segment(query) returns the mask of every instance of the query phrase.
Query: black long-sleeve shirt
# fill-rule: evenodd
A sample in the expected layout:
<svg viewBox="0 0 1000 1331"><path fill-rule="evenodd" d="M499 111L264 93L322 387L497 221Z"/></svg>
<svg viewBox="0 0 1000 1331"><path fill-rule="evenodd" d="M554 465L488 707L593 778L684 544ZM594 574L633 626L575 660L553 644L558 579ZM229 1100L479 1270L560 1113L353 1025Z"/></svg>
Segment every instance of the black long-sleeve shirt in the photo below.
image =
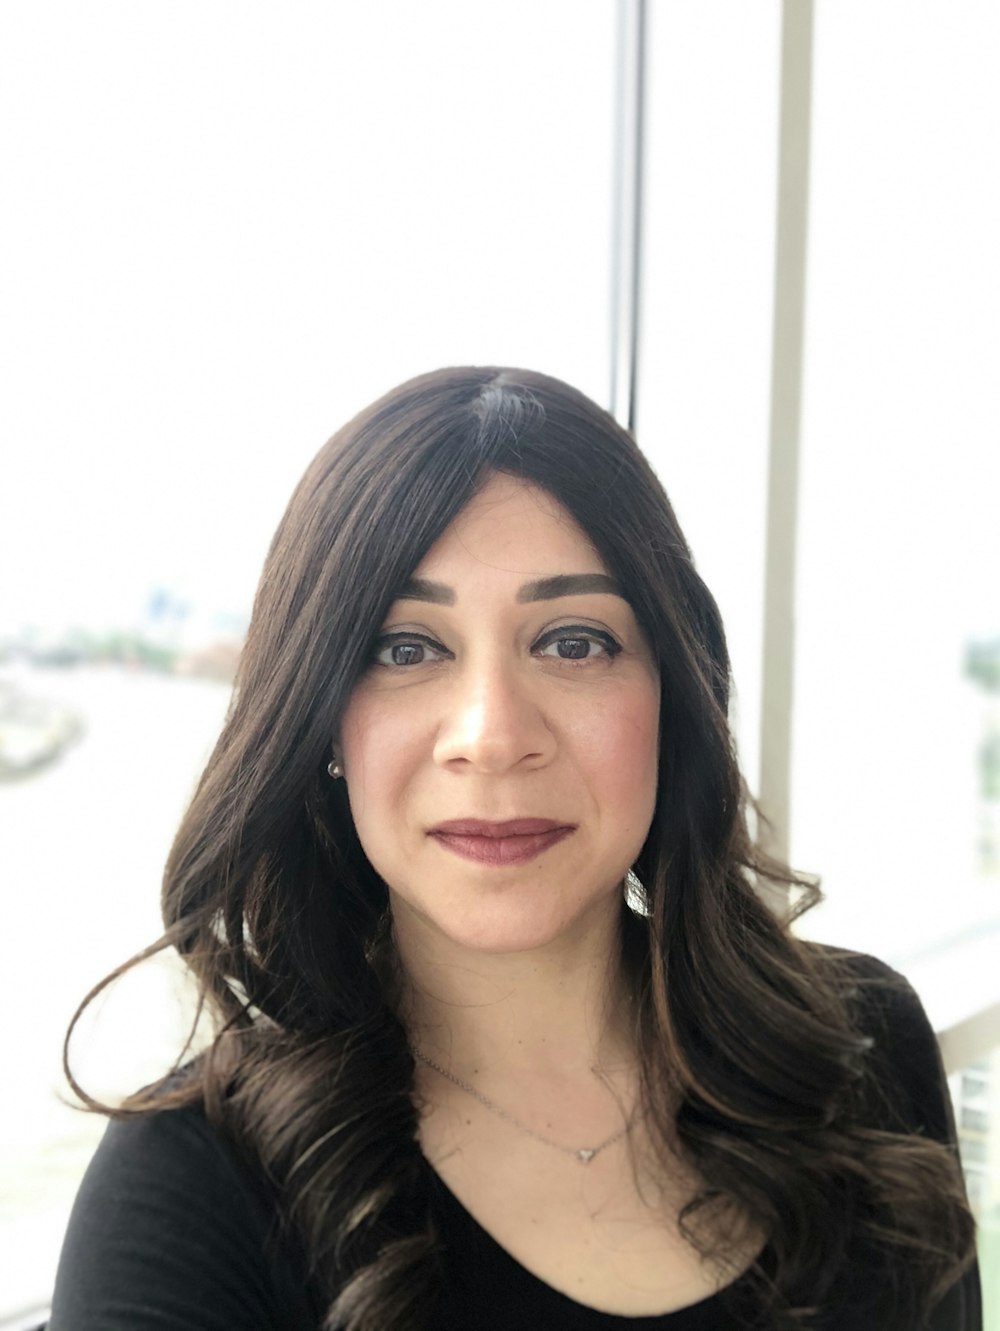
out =
<svg viewBox="0 0 1000 1331"><path fill-rule="evenodd" d="M317 1331L322 1313L310 1292L301 1252L280 1230L273 1197L194 1106L111 1123L83 1181L69 1224L55 1289L50 1331ZM431 1195L445 1251L446 1281L430 1331L739 1331L743 1281L688 1307L659 1316L619 1317L581 1305L531 1274L494 1241L434 1174ZM935 1037L914 990L898 975L894 987L866 1000L863 1024L894 1078L899 1117L873 1126L916 1132L954 1144L956 1130ZM933 1331L982 1331L978 1270L974 1266L935 1310ZM856 1272L843 1272L854 1311L825 1324L832 1331L878 1331L873 1320L859 1320L858 1308L878 1293L859 1286ZM859 975L894 976L881 962L859 956L855 961Z"/></svg>

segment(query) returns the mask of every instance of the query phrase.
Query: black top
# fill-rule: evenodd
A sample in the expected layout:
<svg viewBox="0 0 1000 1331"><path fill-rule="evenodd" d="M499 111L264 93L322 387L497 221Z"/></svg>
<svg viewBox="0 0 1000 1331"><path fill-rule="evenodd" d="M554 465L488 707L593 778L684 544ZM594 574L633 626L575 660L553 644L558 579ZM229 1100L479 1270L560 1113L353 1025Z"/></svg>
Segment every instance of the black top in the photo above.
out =
<svg viewBox="0 0 1000 1331"><path fill-rule="evenodd" d="M111 1123L84 1178L70 1220L56 1283L49 1331L318 1331L322 1312L309 1293L301 1254L279 1231L274 1203L266 1188L194 1106ZM575 1302L528 1272L490 1237L436 1175L432 1175L432 1199L445 1250L444 1296L429 1331L740 1331L744 1281L686 1308L656 1316L628 1317L604 1313ZM898 1079L905 1119L879 1124L891 1130L922 1132L944 1142L956 1140L949 1096L933 1031L912 988L879 961L858 957L858 972L894 977L899 981L886 996L868 1000L866 1032L874 1036ZM982 1331L978 1270L974 1267L953 1289L932 1317L932 1331ZM825 1325L829 1331L858 1331L857 1313ZM852 1302L866 1294L854 1285Z"/></svg>

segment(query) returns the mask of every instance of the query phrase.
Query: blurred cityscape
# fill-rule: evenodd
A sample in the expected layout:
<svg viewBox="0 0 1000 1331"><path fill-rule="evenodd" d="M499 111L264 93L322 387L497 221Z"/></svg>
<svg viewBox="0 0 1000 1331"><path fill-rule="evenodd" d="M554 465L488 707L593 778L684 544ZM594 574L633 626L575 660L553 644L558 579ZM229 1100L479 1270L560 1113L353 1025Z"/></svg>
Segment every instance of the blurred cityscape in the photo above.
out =
<svg viewBox="0 0 1000 1331"><path fill-rule="evenodd" d="M57 629L26 624L19 631L0 634L0 665L19 661L42 666L71 666L80 664L115 663L131 667L231 681L249 620L248 613L204 609L189 598L164 587L155 587L127 626L116 625L103 628L68 626Z"/></svg>
<svg viewBox="0 0 1000 1331"><path fill-rule="evenodd" d="M28 625L0 637L0 780L16 779L46 767L83 736L87 719L72 703L36 692L40 675L51 681L51 671L106 667L160 675L202 679L227 684L233 681L249 617L244 613L206 611L166 588L156 587L127 627L86 628L75 625L58 630Z"/></svg>
<svg viewBox="0 0 1000 1331"><path fill-rule="evenodd" d="M978 807L978 840L977 853L978 869L981 874L1000 874L1000 638L967 643L965 662L965 675L977 688L980 705L977 763Z"/></svg>

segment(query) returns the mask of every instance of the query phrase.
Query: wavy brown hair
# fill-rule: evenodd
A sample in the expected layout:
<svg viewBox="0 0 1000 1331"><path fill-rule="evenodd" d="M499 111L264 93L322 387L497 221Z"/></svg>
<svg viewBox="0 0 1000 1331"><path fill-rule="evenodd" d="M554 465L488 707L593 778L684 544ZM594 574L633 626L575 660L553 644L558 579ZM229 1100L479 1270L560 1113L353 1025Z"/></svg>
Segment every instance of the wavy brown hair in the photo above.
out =
<svg viewBox="0 0 1000 1331"><path fill-rule="evenodd" d="M305 1253L327 1329L407 1331L427 1325L442 1272L432 1210L430 1171L419 1149L411 1051L385 978L391 953L387 891L358 842L343 785L326 776L332 738L390 604L421 558L492 473L508 473L546 489L572 514L628 597L658 661L662 688L659 782L654 817L634 870L639 885L622 909L623 969L635 993L645 1112L666 1159L679 1147L705 1184L680 1217L693 1246L723 1260L749 1223L769 1239L749 1277L765 1325L776 1328L816 1326L843 1295L843 1272L865 1269L883 1292L881 1331L912 1331L972 1261L973 1229L954 1149L913 1132L879 1066L882 1040L856 1023L861 986L880 982L886 997L875 1005L892 1025L893 983L861 978L850 956L797 941L788 926L820 893L755 847L727 717L731 675L722 624L661 486L630 435L579 392L544 374L463 367L424 375L392 391L352 420L318 453L290 500L267 557L227 720L170 852L163 884L164 935L139 958L171 946L184 958L217 1025L217 1036L189 1073L135 1095L117 1113L138 1113L195 1100L273 1188L278 1210ZM779 915L764 899L769 883L791 888L799 905Z"/></svg>

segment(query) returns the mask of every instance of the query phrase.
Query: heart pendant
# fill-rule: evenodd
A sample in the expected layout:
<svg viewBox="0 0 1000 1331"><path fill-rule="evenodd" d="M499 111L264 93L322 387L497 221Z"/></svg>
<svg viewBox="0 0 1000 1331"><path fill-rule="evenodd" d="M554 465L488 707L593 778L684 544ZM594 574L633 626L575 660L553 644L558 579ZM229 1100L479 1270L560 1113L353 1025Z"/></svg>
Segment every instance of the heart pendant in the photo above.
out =
<svg viewBox="0 0 1000 1331"><path fill-rule="evenodd" d="M593 1149L582 1148L576 1151L576 1154L581 1163L588 1164L595 1154L595 1150Z"/></svg>

